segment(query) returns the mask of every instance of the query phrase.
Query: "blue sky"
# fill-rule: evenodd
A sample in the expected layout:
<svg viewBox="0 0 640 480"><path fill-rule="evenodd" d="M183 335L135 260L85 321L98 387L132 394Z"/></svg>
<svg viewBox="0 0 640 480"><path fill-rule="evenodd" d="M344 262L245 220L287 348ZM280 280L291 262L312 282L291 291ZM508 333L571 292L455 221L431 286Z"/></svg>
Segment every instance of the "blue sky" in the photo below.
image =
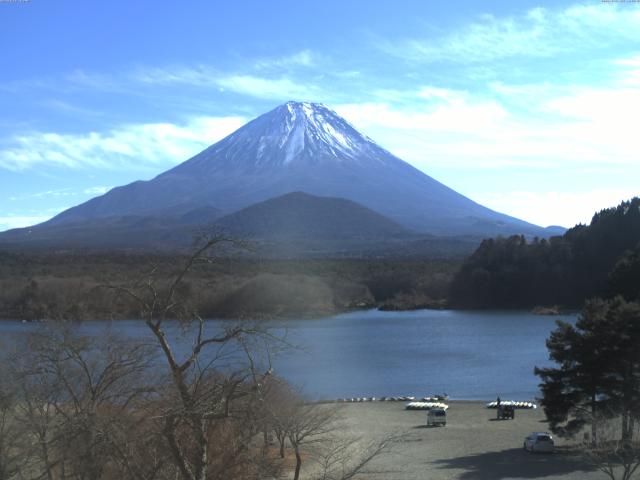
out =
<svg viewBox="0 0 640 480"><path fill-rule="evenodd" d="M443 183L489 207L541 225L587 223L593 212L640 194L640 135L637 128L640 109L640 4L629 2L425 2L320 1L165 2L5 0L0 3L0 230L37 223L113 187L139 179L149 179L227 135L247 121L290 99L325 103L387 149Z"/></svg>

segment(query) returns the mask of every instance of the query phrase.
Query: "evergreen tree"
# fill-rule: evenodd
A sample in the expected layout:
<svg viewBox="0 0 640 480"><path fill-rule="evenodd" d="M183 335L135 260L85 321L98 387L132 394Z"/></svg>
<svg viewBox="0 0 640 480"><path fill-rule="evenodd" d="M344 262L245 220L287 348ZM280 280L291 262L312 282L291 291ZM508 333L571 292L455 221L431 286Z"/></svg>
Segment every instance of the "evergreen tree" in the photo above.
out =
<svg viewBox="0 0 640 480"><path fill-rule="evenodd" d="M597 299L588 301L575 326L565 322L558 322L558 326L547 341L550 357L558 366L554 368L535 368L535 374L541 377L542 404L553 432L559 435L573 436L587 425L591 425L592 441L596 441L596 419L606 416L621 417L622 440L631 441L635 420L640 418L640 328L640 305L636 303L627 303L620 296L611 301Z"/></svg>
<svg viewBox="0 0 640 480"><path fill-rule="evenodd" d="M453 305L471 308L530 308L540 305L560 305L568 307L580 307L585 299L597 296L612 297L620 293L628 300L640 299L640 198L635 198L616 207L596 213L589 226L579 225L569 230L561 237L527 240L521 236L484 240L478 248L464 263L451 284L450 298Z"/></svg>
<svg viewBox="0 0 640 480"><path fill-rule="evenodd" d="M629 250L619 259L609 277L610 290L621 295L628 301L640 300L640 244L638 244L634 250Z"/></svg>

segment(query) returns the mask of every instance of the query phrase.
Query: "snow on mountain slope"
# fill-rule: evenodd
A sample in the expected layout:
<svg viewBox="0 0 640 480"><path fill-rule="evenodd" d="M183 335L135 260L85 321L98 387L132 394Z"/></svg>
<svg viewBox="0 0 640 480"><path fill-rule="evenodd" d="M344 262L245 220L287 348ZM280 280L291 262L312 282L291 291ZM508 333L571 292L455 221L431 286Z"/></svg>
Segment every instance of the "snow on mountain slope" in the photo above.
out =
<svg viewBox="0 0 640 480"><path fill-rule="evenodd" d="M354 129L349 123L322 104L289 102L264 115L259 117L221 141L201 153L189 164L189 168L196 166L211 168L253 167L257 169L280 167L294 163L341 162L346 160L367 163L389 153L379 147L371 140Z"/></svg>

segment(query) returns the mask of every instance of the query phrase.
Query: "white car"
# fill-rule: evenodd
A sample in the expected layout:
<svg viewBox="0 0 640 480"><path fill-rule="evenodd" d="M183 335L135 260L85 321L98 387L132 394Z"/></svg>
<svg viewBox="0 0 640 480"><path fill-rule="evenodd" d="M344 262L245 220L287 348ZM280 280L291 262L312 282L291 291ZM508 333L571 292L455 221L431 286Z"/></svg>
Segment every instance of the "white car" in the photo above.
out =
<svg viewBox="0 0 640 480"><path fill-rule="evenodd" d="M524 450L532 452L546 452L550 453L555 451L554 443L553 438L550 433L544 432L534 432L526 438L523 445Z"/></svg>

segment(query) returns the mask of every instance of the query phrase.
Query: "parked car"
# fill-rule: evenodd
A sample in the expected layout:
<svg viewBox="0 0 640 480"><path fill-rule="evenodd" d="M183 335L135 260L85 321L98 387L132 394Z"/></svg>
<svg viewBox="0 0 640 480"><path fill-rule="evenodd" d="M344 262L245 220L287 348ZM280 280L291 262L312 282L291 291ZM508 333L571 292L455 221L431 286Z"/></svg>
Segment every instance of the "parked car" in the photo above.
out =
<svg viewBox="0 0 640 480"><path fill-rule="evenodd" d="M502 405L497 408L497 419L501 420L504 419L514 419L515 415L515 409L513 405L507 404L506 405Z"/></svg>
<svg viewBox="0 0 640 480"><path fill-rule="evenodd" d="M428 411L427 418L427 426L446 426L446 411L442 408L433 408Z"/></svg>
<svg viewBox="0 0 640 480"><path fill-rule="evenodd" d="M534 432L526 438L523 445L524 450L532 452L554 452L555 448L553 438L550 433L544 432Z"/></svg>

